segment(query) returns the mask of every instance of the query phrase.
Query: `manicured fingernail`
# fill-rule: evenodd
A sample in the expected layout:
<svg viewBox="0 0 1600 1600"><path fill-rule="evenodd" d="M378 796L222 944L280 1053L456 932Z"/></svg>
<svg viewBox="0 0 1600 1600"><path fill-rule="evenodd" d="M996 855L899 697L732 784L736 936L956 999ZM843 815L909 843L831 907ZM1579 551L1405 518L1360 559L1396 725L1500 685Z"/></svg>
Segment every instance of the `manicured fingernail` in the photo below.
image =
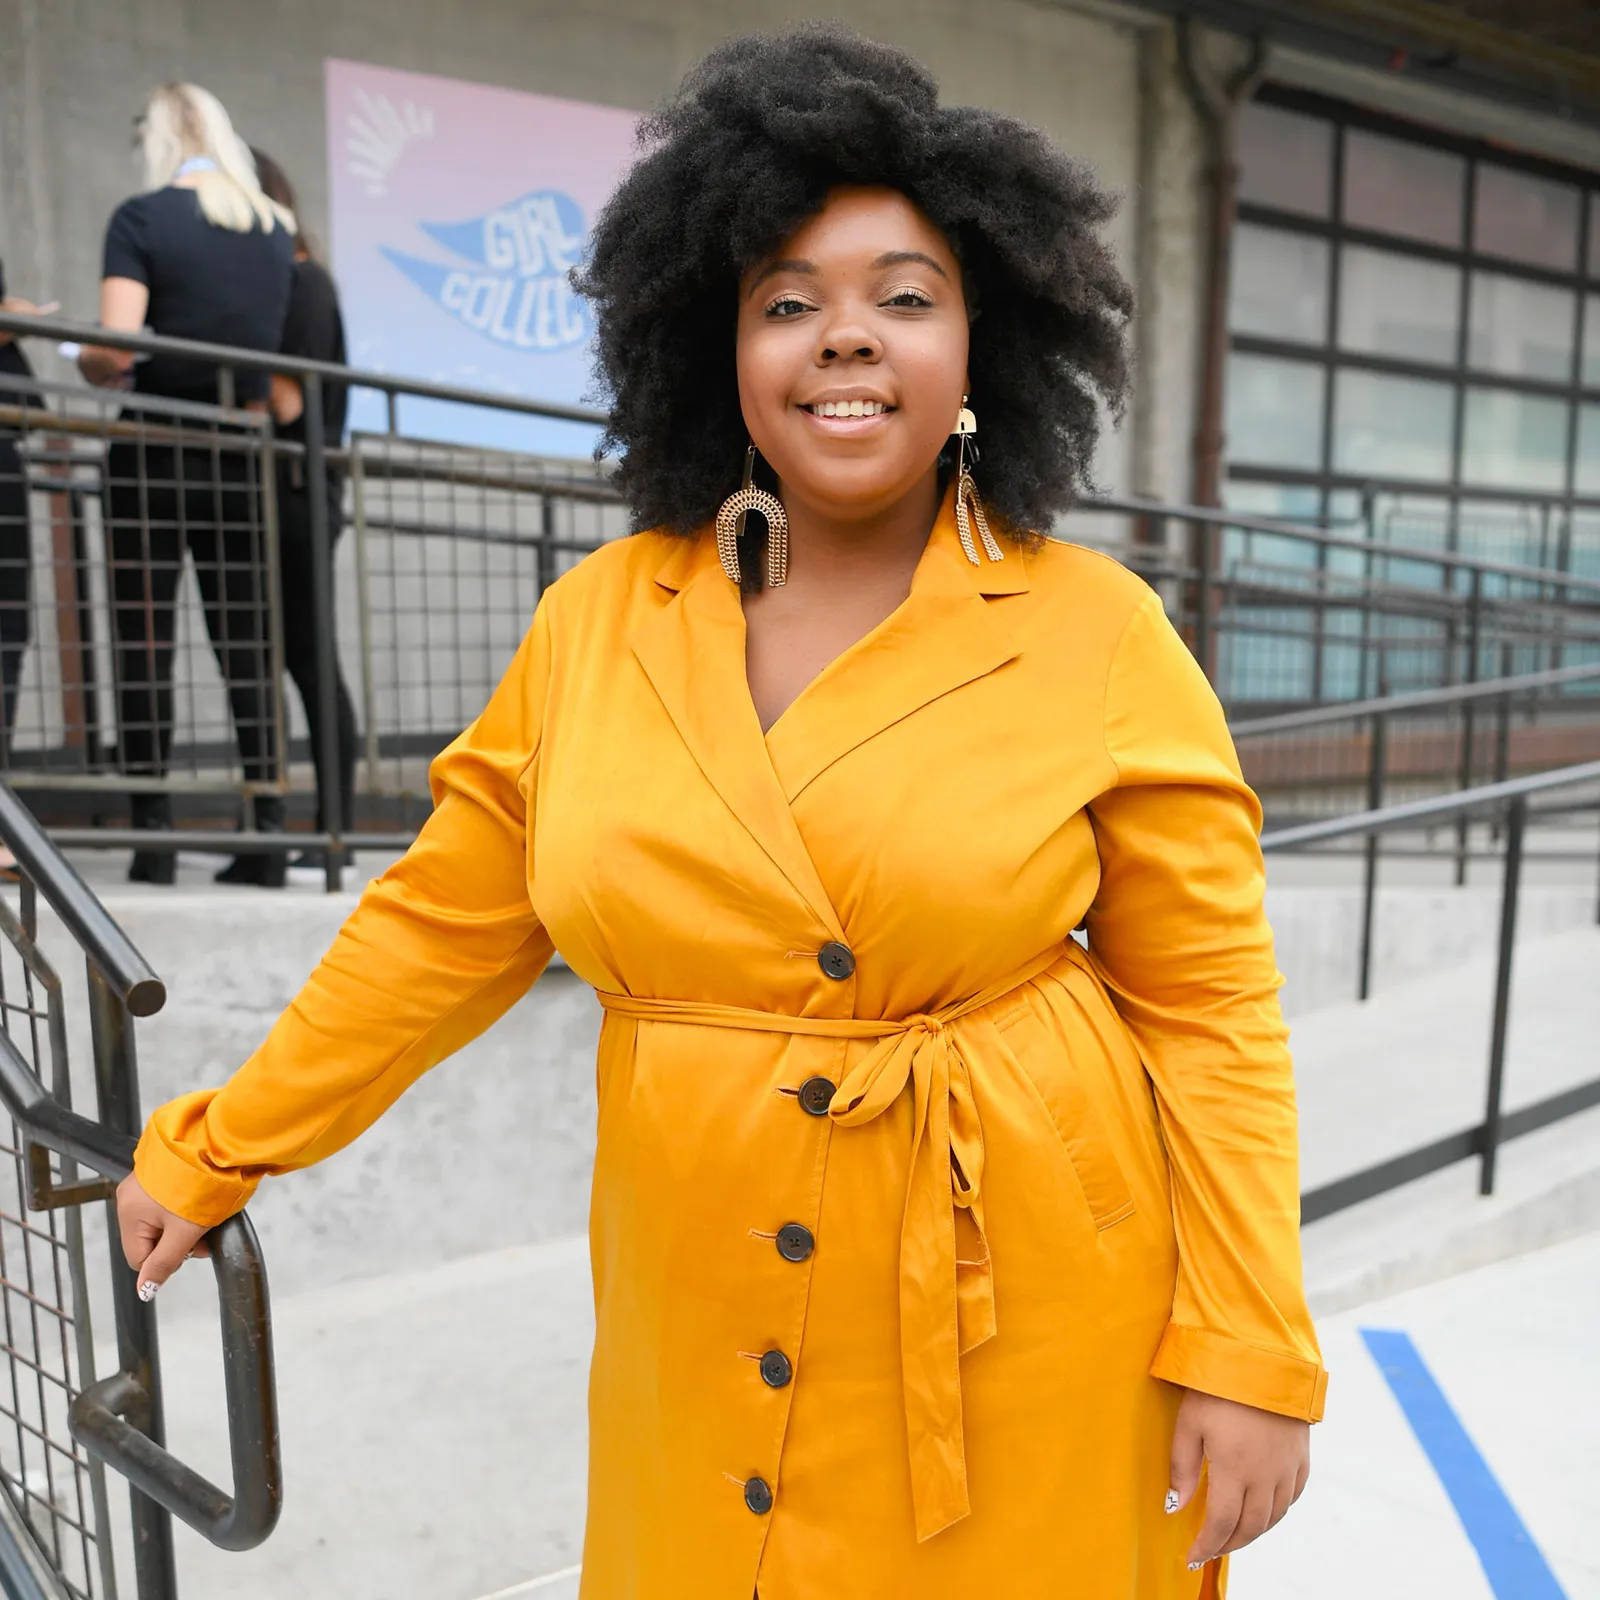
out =
<svg viewBox="0 0 1600 1600"><path fill-rule="evenodd" d="M1203 1570L1204 1562L1190 1562L1187 1569L1192 1572Z"/></svg>
<svg viewBox="0 0 1600 1600"><path fill-rule="evenodd" d="M1166 1492L1164 1509L1167 1514L1173 1514L1179 1510L1180 1502L1180 1497L1176 1489L1170 1489Z"/></svg>
<svg viewBox="0 0 1600 1600"><path fill-rule="evenodd" d="M148 1303L154 1299L160 1286L158 1282L151 1280L145 1280L138 1285L138 1296L142 1302Z"/></svg>

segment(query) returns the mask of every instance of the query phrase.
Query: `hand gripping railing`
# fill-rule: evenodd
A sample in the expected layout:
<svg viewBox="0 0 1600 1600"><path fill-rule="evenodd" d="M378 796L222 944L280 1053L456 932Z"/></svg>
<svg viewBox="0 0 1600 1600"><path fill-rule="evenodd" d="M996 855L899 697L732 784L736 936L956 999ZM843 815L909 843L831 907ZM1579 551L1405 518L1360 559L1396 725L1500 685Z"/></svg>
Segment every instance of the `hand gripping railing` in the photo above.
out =
<svg viewBox="0 0 1600 1600"><path fill-rule="evenodd" d="M138 1301L132 1273L113 1263L120 1370L87 1386L71 1403L70 1428L85 1449L125 1476L138 1491L224 1549L245 1550L260 1544L274 1529L282 1504L282 1479L266 1273L257 1236L242 1212L212 1230L207 1240L219 1296L233 1491L227 1494L165 1449L154 1355L153 1307ZM88 956L98 1062L120 1057L124 1112L133 1087L130 1016L149 1016L166 1000L162 982L13 792L0 784L0 838ZM130 1133L76 1113L52 1096L7 1034L0 1032L0 1100L26 1137L115 1181L131 1172L135 1140ZM156 1534L155 1542L169 1551L161 1565L170 1565L170 1541ZM101 1070L102 1110L107 1110L107 1079Z"/></svg>

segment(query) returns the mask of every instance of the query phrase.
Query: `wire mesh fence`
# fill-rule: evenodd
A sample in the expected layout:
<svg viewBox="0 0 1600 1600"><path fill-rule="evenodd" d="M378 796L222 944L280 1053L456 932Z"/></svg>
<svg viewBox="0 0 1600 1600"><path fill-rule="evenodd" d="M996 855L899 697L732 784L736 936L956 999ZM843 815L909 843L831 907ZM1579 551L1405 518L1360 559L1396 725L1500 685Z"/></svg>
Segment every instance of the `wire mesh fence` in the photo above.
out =
<svg viewBox="0 0 1600 1600"><path fill-rule="evenodd" d="M626 512L605 474L590 463L548 460L501 451L359 433L349 442L348 463L352 543L340 632L361 708L360 777L362 791L426 805L427 760L480 711L519 644L544 589L591 550L627 531Z"/></svg>
<svg viewBox="0 0 1600 1600"><path fill-rule="evenodd" d="M0 1488L18 1514L10 1524L32 1538L69 1600L115 1600L116 1590L104 1469L72 1437L67 1419L70 1402L95 1378L81 1211L40 1206L49 1194L77 1181L75 1163L26 1142L8 1117L0 1121L0 1334ZM0 1029L35 1074L64 1104L71 1101L61 981L38 948L38 901L31 883L23 879L18 893L0 899Z"/></svg>
<svg viewBox="0 0 1600 1600"><path fill-rule="evenodd" d="M282 661L271 430L263 414L143 397L133 406L128 397L63 385L33 385L44 406L23 404L17 380L0 380L0 770L13 784L95 784L146 794L186 788L268 793L282 787Z"/></svg>

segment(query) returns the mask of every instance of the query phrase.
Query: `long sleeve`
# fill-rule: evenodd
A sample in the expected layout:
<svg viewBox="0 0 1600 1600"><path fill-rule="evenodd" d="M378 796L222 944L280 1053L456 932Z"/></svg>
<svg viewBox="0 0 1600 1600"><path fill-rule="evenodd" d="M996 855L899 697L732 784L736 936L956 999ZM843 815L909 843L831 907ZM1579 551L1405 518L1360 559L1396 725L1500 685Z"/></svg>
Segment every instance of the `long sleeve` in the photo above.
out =
<svg viewBox="0 0 1600 1600"><path fill-rule="evenodd" d="M434 761L429 776L436 809L404 858L370 886L319 965L261 1046L222 1088L189 1093L163 1105L152 1114L136 1152L135 1174L159 1203L199 1224L213 1225L242 1208L261 1178L312 1164L345 1146L377 1119L420 1075L483 1031L529 989L554 952L530 902L528 874L531 804L549 670L548 624L543 607L484 713Z"/></svg>
<svg viewBox="0 0 1600 1600"><path fill-rule="evenodd" d="M1303 1294L1299 1241L1297 1117L1271 932L1264 915L1259 803L1242 778L1220 705L1152 593L1139 604L1120 641L1106 683L1106 742L1118 779L1089 809L1102 865L1102 882L1088 918L1089 952L1137 1044L1152 1081L1170 1168L1179 1268L1172 1318L1150 1369L1157 1378L1280 1413L1316 1421L1321 1416L1327 1380Z"/></svg>

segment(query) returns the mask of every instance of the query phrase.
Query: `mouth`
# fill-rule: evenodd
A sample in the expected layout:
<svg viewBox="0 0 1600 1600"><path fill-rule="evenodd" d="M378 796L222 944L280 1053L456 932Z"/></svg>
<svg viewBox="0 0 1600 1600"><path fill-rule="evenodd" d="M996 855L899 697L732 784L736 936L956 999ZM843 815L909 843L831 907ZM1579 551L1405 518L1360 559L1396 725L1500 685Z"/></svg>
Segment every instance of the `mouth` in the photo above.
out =
<svg viewBox="0 0 1600 1600"><path fill-rule="evenodd" d="M873 431L895 412L896 408L881 400L841 399L814 402L798 407L823 431L836 435L852 435Z"/></svg>

